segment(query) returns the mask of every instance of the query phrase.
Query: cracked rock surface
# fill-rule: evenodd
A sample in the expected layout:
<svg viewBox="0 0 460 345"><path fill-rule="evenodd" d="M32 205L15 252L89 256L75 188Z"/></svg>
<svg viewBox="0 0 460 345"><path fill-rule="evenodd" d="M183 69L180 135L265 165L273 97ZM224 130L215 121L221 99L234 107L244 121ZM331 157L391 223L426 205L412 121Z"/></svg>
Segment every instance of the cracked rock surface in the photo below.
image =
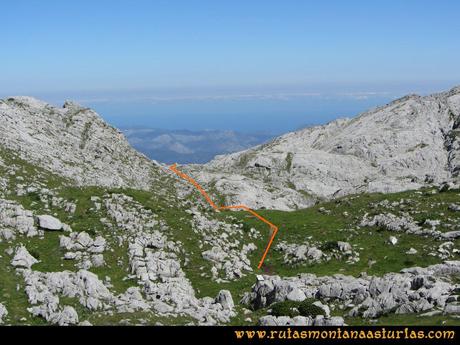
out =
<svg viewBox="0 0 460 345"><path fill-rule="evenodd" d="M216 157L213 161L203 165L191 165L189 169L200 183L214 186L220 193L227 196L227 204L245 204L253 208L264 208L287 210L309 207L318 199L328 199L363 192L382 192L387 193L419 188L431 184L440 184L446 181L458 181L460 169L460 86L447 92L425 96L410 95L394 101L386 105L364 113L355 118L335 120L326 125L307 128L281 136L268 143L240 152Z"/></svg>

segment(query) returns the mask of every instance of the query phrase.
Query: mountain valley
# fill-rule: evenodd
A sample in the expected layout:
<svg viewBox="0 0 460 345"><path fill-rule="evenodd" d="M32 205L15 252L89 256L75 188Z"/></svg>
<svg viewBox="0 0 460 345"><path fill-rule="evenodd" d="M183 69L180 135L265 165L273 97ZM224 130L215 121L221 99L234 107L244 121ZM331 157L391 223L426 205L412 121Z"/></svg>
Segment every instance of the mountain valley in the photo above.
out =
<svg viewBox="0 0 460 345"><path fill-rule="evenodd" d="M460 186L460 88L427 97L409 96L356 117L286 134L267 143L244 151L221 156L204 165L193 164L180 166L200 182L211 195L222 204L247 204L281 228L261 270L256 267L270 235L266 227L248 214L236 211L215 212L195 189L172 173L165 164L148 158L131 147L122 133L106 123L92 110L67 101L60 109L29 97L11 97L0 102L0 323L19 325L34 324L79 325L216 325L456 324L460 324Z"/></svg>

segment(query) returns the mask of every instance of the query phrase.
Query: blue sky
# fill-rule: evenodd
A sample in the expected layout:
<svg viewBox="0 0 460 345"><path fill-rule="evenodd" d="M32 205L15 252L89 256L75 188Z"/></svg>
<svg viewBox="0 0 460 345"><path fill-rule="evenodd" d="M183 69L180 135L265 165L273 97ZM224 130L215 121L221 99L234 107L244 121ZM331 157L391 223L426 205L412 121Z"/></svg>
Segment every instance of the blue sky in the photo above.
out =
<svg viewBox="0 0 460 345"><path fill-rule="evenodd" d="M259 125L262 131L284 131L307 124L324 122L337 116L350 115L409 92L427 93L448 88L460 83L460 20L460 1L393 0L377 1L238 0L226 1L189 0L147 1L84 1L16 1L2 3L0 71L0 96L20 94L32 95L59 104L65 99L75 99L98 110L109 122L119 126L144 126L168 128L227 128L243 130Z"/></svg>

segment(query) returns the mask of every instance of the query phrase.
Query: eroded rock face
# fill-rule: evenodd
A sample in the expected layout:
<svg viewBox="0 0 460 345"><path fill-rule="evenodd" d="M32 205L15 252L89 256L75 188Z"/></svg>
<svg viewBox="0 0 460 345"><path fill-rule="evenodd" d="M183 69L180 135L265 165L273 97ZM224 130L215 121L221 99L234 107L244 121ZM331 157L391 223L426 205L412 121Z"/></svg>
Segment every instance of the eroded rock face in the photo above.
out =
<svg viewBox="0 0 460 345"><path fill-rule="evenodd" d="M361 278L341 275L318 277L312 274L301 274L300 277L282 278L275 276L264 276L264 280L259 281L252 287L252 291L243 297L242 302L250 305L256 309L267 307L273 303L285 301L290 298L294 291L302 291L306 298L314 298L335 303L344 308L351 308L348 313L349 316L361 316L365 318L375 318L387 313L396 313L400 314L426 312L435 308L440 309L447 308L448 311L455 311L456 306L447 306L451 300L455 300L459 290L460 285L450 282L450 277L456 275L460 272L460 261L446 261L446 262L424 268L417 267L405 269L398 273L389 273L381 277L366 276ZM269 318L270 322L277 322Z"/></svg>
<svg viewBox="0 0 460 345"><path fill-rule="evenodd" d="M134 150L129 144L121 132L105 123L94 111L71 102L66 102L63 108L58 108L30 97L13 97L0 101L0 144L5 147L19 154L22 158L58 175L69 179L77 185L95 185L111 187L131 187L141 189L147 189L155 179L154 174L157 169L157 164Z"/></svg>
<svg viewBox="0 0 460 345"><path fill-rule="evenodd" d="M362 192L393 192L419 188L428 184L440 184L446 181L457 180L460 169L460 136L458 130L460 111L460 86L447 92L424 97L410 95L351 119L340 119L323 126L317 126L286 134L267 144L229 155L218 156L208 164L189 167L199 182L212 184L222 194L227 196L227 204L245 204L253 208L266 208L287 210L308 207L317 199L327 199Z"/></svg>

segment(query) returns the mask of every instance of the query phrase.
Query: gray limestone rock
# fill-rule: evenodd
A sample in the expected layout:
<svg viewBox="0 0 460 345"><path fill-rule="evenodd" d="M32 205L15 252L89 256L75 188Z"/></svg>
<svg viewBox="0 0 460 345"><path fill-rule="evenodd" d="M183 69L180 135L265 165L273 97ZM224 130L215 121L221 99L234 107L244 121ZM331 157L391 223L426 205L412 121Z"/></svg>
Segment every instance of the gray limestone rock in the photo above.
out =
<svg viewBox="0 0 460 345"><path fill-rule="evenodd" d="M7 308L1 303L0 304L0 325L4 323L6 318L7 318L8 314Z"/></svg>
<svg viewBox="0 0 460 345"><path fill-rule="evenodd" d="M32 265L39 262L36 258L31 255L24 246L20 246L16 248L14 257L12 261L11 260L11 265L16 268L21 268L30 269Z"/></svg>
<svg viewBox="0 0 460 345"><path fill-rule="evenodd" d="M139 189L148 190L156 179L155 174L160 169L158 164L133 149L120 131L110 126L96 113L92 110L71 102L66 102L63 107L59 108L30 97L12 97L0 101L0 144L19 154L21 158L67 179L80 186L130 187ZM69 206L67 211L72 212L74 207Z"/></svg>
<svg viewBox="0 0 460 345"><path fill-rule="evenodd" d="M221 290L218 294L215 300L217 304L218 303L219 303L225 308L223 309L228 309L232 310L234 308L234 304L232 296L229 290Z"/></svg>
<svg viewBox="0 0 460 345"><path fill-rule="evenodd" d="M460 168L460 138L455 132L459 122L460 86L446 92L423 97L410 95L394 101L389 104L364 113L354 119L340 119L321 126L310 127L281 136L268 143L240 152L219 156L203 166L189 166L190 170L202 185L213 185L219 193L226 196L228 204L244 204L255 209L265 208L287 210L309 207L318 199L329 199L362 192L394 192L418 188L447 181L446 188L453 188L452 181L457 181Z"/></svg>
<svg viewBox="0 0 460 345"><path fill-rule="evenodd" d="M63 229L63 225L60 220L52 216L48 215L38 215L37 218L38 224L40 228L47 230L61 230Z"/></svg>
<svg viewBox="0 0 460 345"><path fill-rule="evenodd" d="M417 267L405 269L398 273L388 273L382 277L364 276L360 278L340 275L318 277L312 274L303 274L298 277L282 278L275 276L265 276L253 285L251 292L245 294L241 301L244 304L250 305L255 309L266 308L273 303L289 299L289 292L300 290L308 298L316 298L319 306L325 306L324 301L334 301L345 306L353 306L348 315L353 317L360 316L371 319L377 318L386 313L397 313L401 314L426 312L435 308L443 308L450 303L457 304L454 292L459 290L456 284L447 282L451 276L457 275L460 271L460 261L445 261L444 263L422 268ZM268 317L267 322L274 320Z"/></svg>

